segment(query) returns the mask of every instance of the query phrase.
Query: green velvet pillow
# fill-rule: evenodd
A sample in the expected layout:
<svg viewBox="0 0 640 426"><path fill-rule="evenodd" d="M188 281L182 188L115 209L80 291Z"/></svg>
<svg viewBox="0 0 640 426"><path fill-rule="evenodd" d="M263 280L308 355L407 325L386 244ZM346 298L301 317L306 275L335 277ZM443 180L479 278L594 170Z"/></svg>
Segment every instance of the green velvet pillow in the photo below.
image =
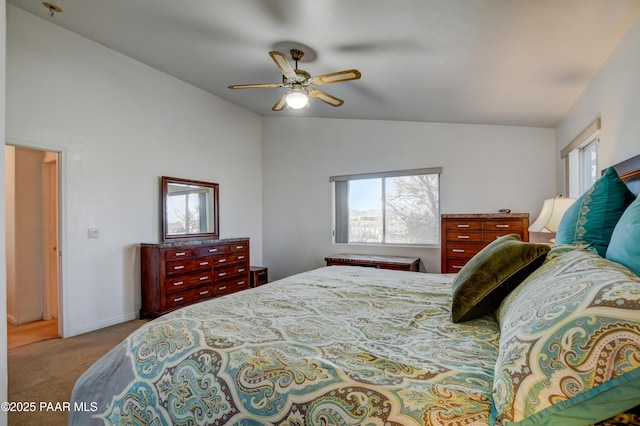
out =
<svg viewBox="0 0 640 426"><path fill-rule="evenodd" d="M611 238L610 243L606 252L606 258L624 265L630 269L638 275L640 275L640 198L637 198L624 212L613 231Z"/></svg>
<svg viewBox="0 0 640 426"><path fill-rule="evenodd" d="M634 201L635 197L613 168L608 168L601 178L596 181L593 186L582 195L565 213L561 221L555 238L557 244L592 244L599 254L604 257L614 228L627 207Z"/></svg>
<svg viewBox="0 0 640 426"><path fill-rule="evenodd" d="M543 263L550 246L545 244L538 244L522 242L517 234L513 234L498 238L483 249L471 259L459 272L453 281L452 302L452 322L459 322L471 320L495 310L503 299L517 286Z"/></svg>

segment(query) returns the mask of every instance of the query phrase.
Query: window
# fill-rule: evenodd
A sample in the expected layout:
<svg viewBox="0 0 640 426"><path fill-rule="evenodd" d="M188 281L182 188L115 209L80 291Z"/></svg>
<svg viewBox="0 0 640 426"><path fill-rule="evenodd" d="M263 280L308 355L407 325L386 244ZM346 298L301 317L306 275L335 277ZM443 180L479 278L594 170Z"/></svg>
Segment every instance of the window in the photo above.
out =
<svg viewBox="0 0 640 426"><path fill-rule="evenodd" d="M593 185L600 175L599 171L598 154L600 119L597 119L568 145L561 151L561 155L565 160L565 191L568 196L573 198L577 198Z"/></svg>
<svg viewBox="0 0 640 426"><path fill-rule="evenodd" d="M580 157L579 166L581 177L580 193L583 193L592 186L599 177L597 155L597 139L593 139L584 146L579 149Z"/></svg>
<svg viewBox="0 0 640 426"><path fill-rule="evenodd" d="M439 179L441 168L411 170L331 177L330 181L334 182L335 205L334 234L336 243L367 244L437 245L440 241L439 216Z"/></svg>

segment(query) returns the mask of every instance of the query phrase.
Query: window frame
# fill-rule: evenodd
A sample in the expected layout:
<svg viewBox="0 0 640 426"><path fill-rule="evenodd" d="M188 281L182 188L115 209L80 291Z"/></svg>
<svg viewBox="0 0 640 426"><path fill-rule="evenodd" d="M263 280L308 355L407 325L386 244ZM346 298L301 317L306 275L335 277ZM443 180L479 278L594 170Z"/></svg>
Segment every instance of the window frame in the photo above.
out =
<svg viewBox="0 0 640 426"><path fill-rule="evenodd" d="M600 140L599 136L601 125L601 121L598 117L572 141L566 147L561 150L561 157L564 161L565 185L565 194L571 198L578 198L594 184L591 180L587 181L587 165L585 159L585 149L593 146L595 154L596 170L596 181L598 177L597 172L599 169L599 144Z"/></svg>
<svg viewBox="0 0 640 426"><path fill-rule="evenodd" d="M440 204L441 200L440 192L441 184L442 167L431 167L426 168L355 174L349 175L330 176L329 180L332 184L332 240L333 244L342 244L354 246L360 245L367 246L383 246L430 247L439 247L441 230L440 221L436 219L437 233L434 243L393 243L385 242L386 234L385 178L406 177L424 175L437 175L437 211L435 215L439 218L441 208ZM349 181L362 180L370 180L373 179L382 179L382 205L383 241L370 243L364 242L349 242L349 236L350 211L349 206Z"/></svg>

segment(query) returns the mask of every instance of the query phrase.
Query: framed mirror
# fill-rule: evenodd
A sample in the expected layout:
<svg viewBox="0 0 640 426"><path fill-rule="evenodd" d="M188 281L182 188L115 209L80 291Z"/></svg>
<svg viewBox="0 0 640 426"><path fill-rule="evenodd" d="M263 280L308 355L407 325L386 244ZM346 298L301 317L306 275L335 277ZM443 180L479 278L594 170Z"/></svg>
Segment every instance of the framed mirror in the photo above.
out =
<svg viewBox="0 0 640 426"><path fill-rule="evenodd" d="M162 176L161 181L161 192L162 196L161 217L163 241L167 241L179 239L219 239L219 219L218 192L219 184L206 182Z"/></svg>

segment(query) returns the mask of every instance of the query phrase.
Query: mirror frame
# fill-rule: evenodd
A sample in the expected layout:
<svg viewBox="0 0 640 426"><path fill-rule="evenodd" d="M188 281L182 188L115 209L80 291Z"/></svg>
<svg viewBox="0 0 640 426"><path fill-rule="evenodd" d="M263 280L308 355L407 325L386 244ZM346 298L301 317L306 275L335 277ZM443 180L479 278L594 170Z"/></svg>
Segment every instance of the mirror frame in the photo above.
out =
<svg viewBox="0 0 640 426"><path fill-rule="evenodd" d="M219 239L219 184L210 182L201 181L163 176L161 178L161 228L162 241L166 242L170 241L188 239ZM212 232L200 233L168 234L168 221L167 206L168 186L173 183L195 185L213 189L214 197L213 202L214 212L213 223L215 228Z"/></svg>

